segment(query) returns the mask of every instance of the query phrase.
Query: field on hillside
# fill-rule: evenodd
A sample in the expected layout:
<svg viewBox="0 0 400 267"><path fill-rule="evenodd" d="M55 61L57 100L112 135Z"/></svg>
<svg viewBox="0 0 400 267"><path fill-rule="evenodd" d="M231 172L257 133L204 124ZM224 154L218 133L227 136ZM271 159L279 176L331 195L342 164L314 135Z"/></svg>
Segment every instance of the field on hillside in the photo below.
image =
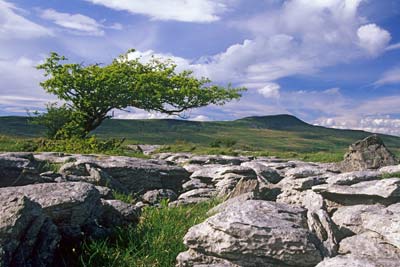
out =
<svg viewBox="0 0 400 267"><path fill-rule="evenodd" d="M93 133L100 138L125 138L125 144L154 144L169 145L164 151L191 151L199 153L218 153L223 152L228 148L232 151L236 150L253 152L259 155L279 155L289 157L296 157L308 155L319 155L323 161L339 161L350 144L371 134L366 132L360 131L332 129L310 125L292 116L286 115L279 115L275 116L251 117L234 121L212 122L198 122L178 120L107 120ZM0 117L0 135L18 139L35 138L42 137L44 132L41 127L28 124L26 117ZM400 137L381 135L386 145L396 154L400 156ZM0 150L4 150L14 142L7 138L0 140Z"/></svg>

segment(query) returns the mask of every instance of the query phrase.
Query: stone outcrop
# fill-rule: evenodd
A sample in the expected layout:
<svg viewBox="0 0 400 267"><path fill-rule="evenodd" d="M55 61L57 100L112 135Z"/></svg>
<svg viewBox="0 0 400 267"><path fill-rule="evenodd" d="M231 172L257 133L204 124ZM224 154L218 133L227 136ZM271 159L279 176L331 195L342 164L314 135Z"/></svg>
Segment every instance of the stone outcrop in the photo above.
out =
<svg viewBox="0 0 400 267"><path fill-rule="evenodd" d="M143 202L151 204L157 204L161 202L163 200L167 200L171 202L177 199L177 194L173 191L169 189L159 189L157 190L152 190L145 193L142 197Z"/></svg>
<svg viewBox="0 0 400 267"><path fill-rule="evenodd" d="M207 212L209 218L190 229L183 240L188 249L177 257L177 266L228 266L232 267L251 266L282 267L371 266L388 267L397 266L400 259L400 177L396 177L400 170L400 165L385 165L397 163L377 137L371 137L354 144L341 165L342 174L335 164L312 163L268 157L253 158L242 156L200 156L187 153L171 153L153 154L153 159L138 159L125 157L90 155L72 155L60 153L0 153L0 241L0 266L62 266L65 252L78 247L84 239L108 238L115 227L134 226L139 222L141 209L149 205L159 207L161 202L173 206L193 204L217 198L223 203ZM117 193L131 194L137 203L125 203L115 199ZM59 171L53 168L45 169L46 162L62 165Z"/></svg>
<svg viewBox="0 0 400 267"><path fill-rule="evenodd" d="M26 197L22 195L14 195L0 194L0 265L5 267L20 266L52 266L54 259L54 255L61 237L58 232L57 228L49 218L43 211L40 205L30 200Z"/></svg>
<svg viewBox="0 0 400 267"><path fill-rule="evenodd" d="M351 171L355 171L371 169L377 169L384 166L395 165L399 163L395 157L386 147L381 139L378 135L372 135L351 145L348 150L341 165L341 170L346 172Z"/></svg>
<svg viewBox="0 0 400 267"><path fill-rule="evenodd" d="M384 179L357 183L349 186L347 185L333 185L327 184L314 186L312 189L325 197L325 198L338 203L346 205L367 204L382 203L389 204L398 202L400 199L400 178L390 178L388 179Z"/></svg>
<svg viewBox="0 0 400 267"><path fill-rule="evenodd" d="M67 163L61 167L60 172L67 177L71 175L80 177L85 176L93 177L97 173L87 175L88 169L101 170L100 177L103 172L110 178L103 177L104 184L112 178L110 186L117 185L115 189L122 187L126 191L132 193L144 193L150 190L159 189L170 189L176 191L180 191L183 183L189 179L189 173L181 167L169 165L165 162L152 160L147 160L125 157L119 157L112 156L108 157L101 157L90 159L85 159L70 163ZM92 178L89 178L84 181L92 180Z"/></svg>
<svg viewBox="0 0 400 267"><path fill-rule="evenodd" d="M137 223L139 219L140 209L117 200L102 200L99 192L94 185L80 182L68 182L64 183L47 183L13 187L0 188L0 205L1 209L0 228L0 266L51 266L56 255L61 256L58 249L75 248L79 246L80 242L88 238L103 238L108 236L113 228L117 226L124 226Z"/></svg>
<svg viewBox="0 0 400 267"><path fill-rule="evenodd" d="M242 266L313 266L322 260L321 255L316 246L316 238L306 229L306 210L272 202L256 200L249 200L237 205L228 205L221 211L204 222L191 228L184 238L184 243L198 254L202 254L204 258L214 257L216 262L226 262ZM192 252L187 252L179 257L177 266L187 266L184 260Z"/></svg>
<svg viewBox="0 0 400 267"><path fill-rule="evenodd" d="M41 182L45 182L45 180L41 178L37 169L36 170L32 160L34 156L30 153L6 153L4 154L0 154L0 187L15 186L25 185L30 184Z"/></svg>

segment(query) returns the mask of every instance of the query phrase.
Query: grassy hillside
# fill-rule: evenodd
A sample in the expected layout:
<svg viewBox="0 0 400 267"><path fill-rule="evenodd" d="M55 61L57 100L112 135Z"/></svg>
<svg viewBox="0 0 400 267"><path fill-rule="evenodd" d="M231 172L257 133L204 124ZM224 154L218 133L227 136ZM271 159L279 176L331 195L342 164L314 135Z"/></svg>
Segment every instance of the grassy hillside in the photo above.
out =
<svg viewBox="0 0 400 267"><path fill-rule="evenodd" d="M320 152L343 153L350 144L371 134L363 131L331 129L308 124L293 116L287 115L277 115L275 116L249 117L233 121L211 122L198 122L168 119L158 120L108 120L94 133L101 138L126 138L126 143L140 143L159 144L190 143L207 146L219 140L236 142L234 147L243 150L278 152L315 153ZM43 129L37 126L29 125L26 117L0 117L0 135L19 137L40 137L43 133ZM400 137L381 135L387 146L396 154L400 154Z"/></svg>

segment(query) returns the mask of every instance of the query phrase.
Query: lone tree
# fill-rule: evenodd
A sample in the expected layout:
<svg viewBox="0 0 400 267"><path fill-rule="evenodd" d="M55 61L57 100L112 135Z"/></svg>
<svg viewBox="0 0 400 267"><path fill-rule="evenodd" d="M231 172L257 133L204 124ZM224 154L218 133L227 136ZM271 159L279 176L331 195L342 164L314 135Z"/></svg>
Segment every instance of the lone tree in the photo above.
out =
<svg viewBox="0 0 400 267"><path fill-rule="evenodd" d="M194 108L206 106L210 104L222 105L231 100L241 98L241 92L246 88L232 88L230 84L226 87L211 84L208 78L194 78L192 71L176 72L176 66L172 61L153 58L147 63L140 62L140 58L128 59L129 53L135 51L132 49L121 55L108 65L94 64L88 65L64 62L68 59L55 53L51 53L44 63L36 67L44 71L44 75L49 78L40 84L47 92L53 94L65 103L68 109L72 113L71 120L62 127L61 132L64 137L77 136L85 137L90 132L97 128L105 119L110 117L109 112L114 109L124 110L130 106L148 111L155 111L171 115L180 115L183 111Z"/></svg>

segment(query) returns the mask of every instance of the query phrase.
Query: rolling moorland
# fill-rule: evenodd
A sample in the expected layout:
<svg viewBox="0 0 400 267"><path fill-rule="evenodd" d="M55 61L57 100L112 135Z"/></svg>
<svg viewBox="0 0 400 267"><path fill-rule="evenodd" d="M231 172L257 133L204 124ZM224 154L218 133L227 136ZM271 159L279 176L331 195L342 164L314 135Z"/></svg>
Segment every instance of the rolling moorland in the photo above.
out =
<svg viewBox="0 0 400 267"><path fill-rule="evenodd" d="M163 151L204 153L209 154L229 154L236 150L251 152L260 155L275 155L285 157L301 158L306 160L335 161L341 160L345 151L350 144L371 134L363 131L334 129L311 125L291 115L276 115L272 116L249 117L232 121L198 122L184 120L164 119L142 120L127 120L113 119L107 120L93 133L101 139L114 138L125 139L124 144L152 144L167 145ZM29 124L29 117L10 117L0 117L0 135L13 138L17 140L22 139L38 138L44 136L44 129L40 126ZM380 135L388 148L397 155L400 155L400 137L385 135ZM0 150L2 150L1 142L6 142L0 140ZM230 149L221 149L226 147Z"/></svg>

